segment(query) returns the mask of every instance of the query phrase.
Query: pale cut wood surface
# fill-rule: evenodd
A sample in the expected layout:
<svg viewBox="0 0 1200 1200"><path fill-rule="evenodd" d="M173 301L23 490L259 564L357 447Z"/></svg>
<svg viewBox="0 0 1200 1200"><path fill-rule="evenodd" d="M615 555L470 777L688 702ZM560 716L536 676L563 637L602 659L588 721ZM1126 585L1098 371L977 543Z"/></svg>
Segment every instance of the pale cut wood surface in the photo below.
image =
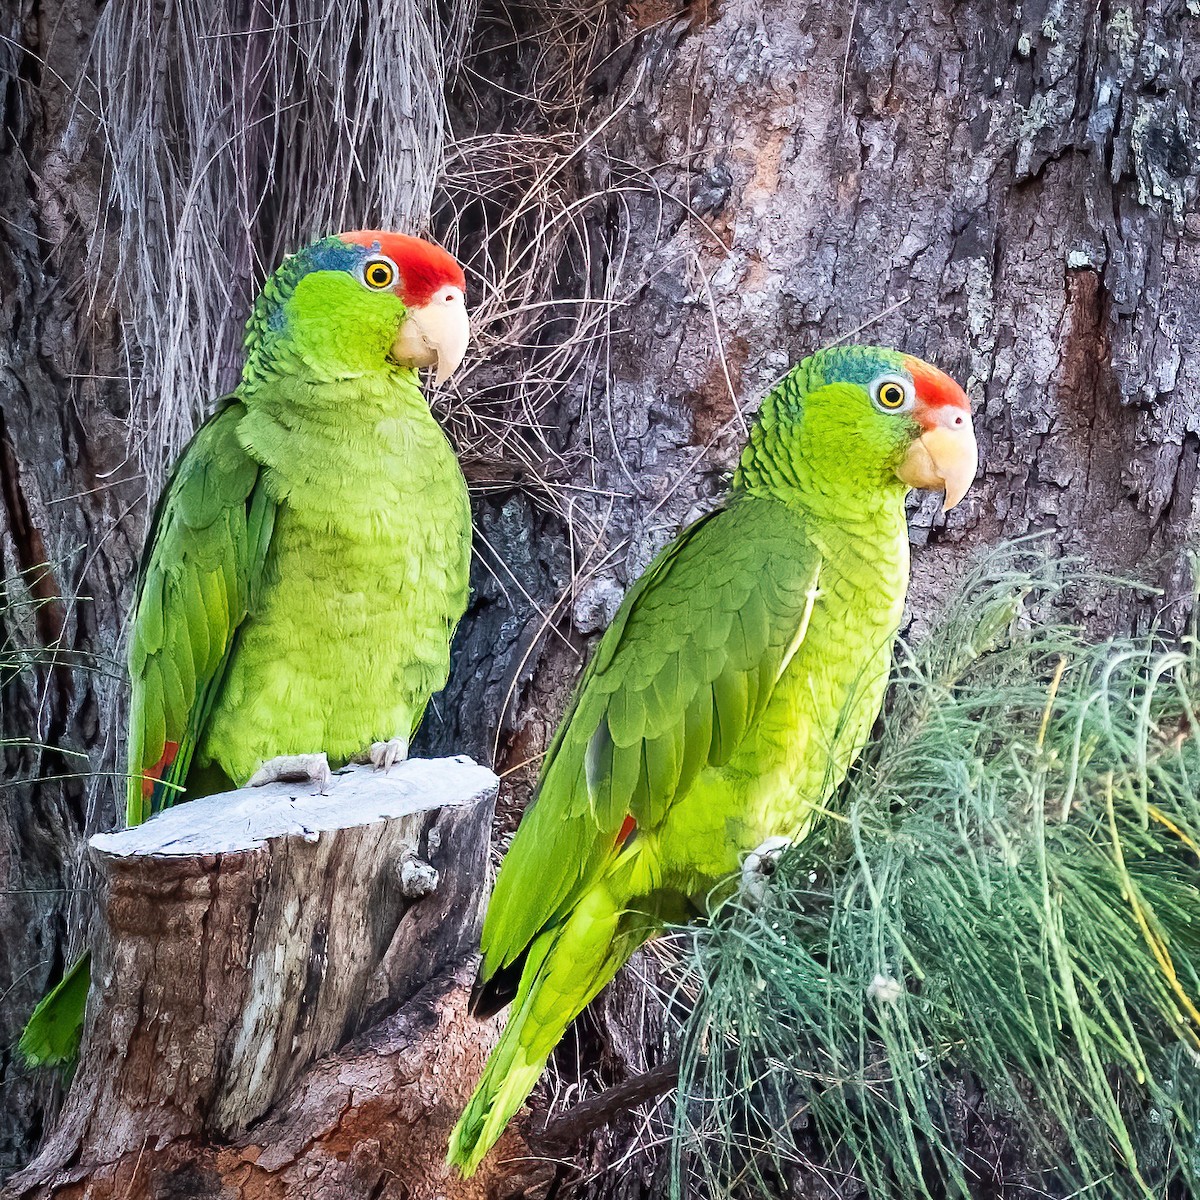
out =
<svg viewBox="0 0 1200 1200"><path fill-rule="evenodd" d="M205 855L255 849L274 837L295 836L316 842L320 834L397 818L448 805L471 805L496 790L497 782L493 773L465 756L429 760L415 759L397 764L385 773L366 766L350 766L336 773L323 791L309 783L277 783L204 797L170 808L146 823L117 832L94 835L89 843L96 852L118 858L152 855L180 856Z"/></svg>

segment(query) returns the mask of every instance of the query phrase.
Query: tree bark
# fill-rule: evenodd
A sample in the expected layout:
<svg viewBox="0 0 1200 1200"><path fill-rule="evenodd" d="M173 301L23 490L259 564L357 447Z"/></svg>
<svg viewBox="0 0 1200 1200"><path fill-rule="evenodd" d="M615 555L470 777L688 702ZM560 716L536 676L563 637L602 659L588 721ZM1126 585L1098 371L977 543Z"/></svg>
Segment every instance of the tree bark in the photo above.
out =
<svg viewBox="0 0 1200 1200"><path fill-rule="evenodd" d="M580 370L557 406L559 486L572 502L567 521L516 487L482 503L477 522L523 591L482 579L446 706L463 724L456 744L477 749L496 736L486 722L500 717L498 769L534 759L547 744L579 657L659 546L721 496L742 439L742 415L805 353L839 339L892 345L934 361L969 387L980 437L981 473L965 502L943 517L938 497L915 497L910 513L914 573L904 632L915 636L974 553L1005 538L1040 532L1042 551L1156 585L1159 593L1079 587L1063 599L1097 636L1155 624L1186 629L1193 595L1187 553L1197 534L1200 469L1200 139L1200 11L1168 0L1005 5L989 0L863 0L839 5L793 0L735 0L717 5L624 4L600 68L589 80L576 190L593 192L591 265L618 301L595 371ZM639 981L657 968L645 957L622 974L557 1060L556 1090L586 1096L658 1064L662 1015ZM662 1186L657 1153L628 1157L632 1143L658 1143L670 1130L634 1114L621 1130L602 1132L589 1153L581 1194L628 1197ZM536 640L541 609L557 632Z"/></svg>
<svg viewBox="0 0 1200 1200"><path fill-rule="evenodd" d="M163 1178L204 1178L239 1195L354 1196L366 1180L396 1179L409 1195L484 1196L498 1171L461 1187L442 1165L449 1130L496 1035L495 1023L475 1022L465 1012L484 901L495 776L463 758L401 763L386 775L360 767L336 775L325 793L283 784L189 801L134 829L92 838L104 900L93 959L93 987L81 1060L62 1117L34 1162L11 1181L11 1196L160 1195ZM339 1149L361 1138L347 1176Z"/></svg>
<svg viewBox="0 0 1200 1200"><path fill-rule="evenodd" d="M87 105L73 99L87 53L96 5L18 0L0 7L0 432L0 579L6 596L0 604L0 945L0 1179L27 1159L62 1097L56 1076L26 1071L15 1055L16 1040L34 1004L81 947L92 900L84 846L89 832L114 826L116 815L114 772L123 669L116 651L138 548L144 488L128 463L126 373L113 313L81 314L79 269L101 204L102 157L88 124Z"/></svg>
<svg viewBox="0 0 1200 1200"><path fill-rule="evenodd" d="M500 828L512 829L579 665L631 581L680 525L718 501L742 436L741 417L791 362L838 337L893 344L931 359L970 385L981 443L982 473L966 503L944 518L932 498L913 504L912 632L974 552L1006 536L1043 531L1045 549L1158 584L1163 594L1075 594L1070 601L1097 632L1185 622L1191 594L1184 547L1196 535L1200 450L1200 176L1200 17L1186 0L1026 0L859 0L839 6L798 0L687 5L623 2L602 10L555 0L515 8L484 2L477 9L465 74L451 91L458 134L481 137L477 155L506 135L555 148L555 181L569 202L593 196L559 261L539 276L533 297L546 318L515 347L495 337L465 401L496 427L524 420L514 379L537 371L583 293L609 302L572 369L545 381L547 399L527 460L471 459L480 561L448 688L434 703L421 738L426 751L470 753L508 772ZM5 643L58 656L3 683L4 729L50 745L7 750L9 775L51 777L112 769L119 692L77 656L115 646L142 513L139 482L129 474L117 324L77 325L74 268L101 203L101 151L72 95L96 9L67 0L25 0L5 18L4 158L0 165L0 304L10 331L0 366L0 447L5 455L0 537L5 577L27 580L28 596L68 600L3 615ZM12 1063L7 1047L66 951L67 901L83 836L112 820L111 790L96 776L0 792L0 1073L0 1164L24 1162L53 1097ZM648 958L627 971L582 1026L556 1065L563 1091L584 1095L656 1066L663 1017L632 980L656 967ZM445 209L477 277L500 278L540 229L537 211L519 204L547 189L546 166L514 157L509 175L497 170L483 196ZM581 1195L639 1196L658 1180L655 1154L625 1160L634 1121L604 1133L589 1150Z"/></svg>
<svg viewBox="0 0 1200 1200"><path fill-rule="evenodd" d="M260 1123L233 1141L217 1142L195 1135L167 1139L148 1131L135 1148L110 1161L73 1164L40 1174L37 1162L10 1180L5 1198L56 1197L63 1200L355 1200L373 1196L382 1200L501 1200L537 1192L554 1170L529 1161L517 1130L509 1131L472 1181L459 1180L444 1167L446 1138L498 1033L496 1020L477 1024L465 1011L475 967L469 962L434 977L401 1008L337 1051L316 1061Z"/></svg>

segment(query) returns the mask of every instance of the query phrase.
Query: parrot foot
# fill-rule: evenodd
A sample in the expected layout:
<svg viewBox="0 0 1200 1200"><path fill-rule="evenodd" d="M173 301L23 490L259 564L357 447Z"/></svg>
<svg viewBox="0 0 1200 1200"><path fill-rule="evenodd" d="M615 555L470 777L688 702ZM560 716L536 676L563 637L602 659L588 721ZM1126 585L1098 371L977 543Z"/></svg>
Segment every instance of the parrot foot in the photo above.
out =
<svg viewBox="0 0 1200 1200"><path fill-rule="evenodd" d="M409 746L408 740L400 735L387 741L376 742L371 745L368 756L371 764L378 770L386 772L396 763L407 761Z"/></svg>
<svg viewBox="0 0 1200 1200"><path fill-rule="evenodd" d="M757 908L765 897L768 881L775 872L782 853L792 845L792 841L785 837L773 836L766 839L757 847L746 855L742 865L739 893L742 900L750 907Z"/></svg>
<svg viewBox="0 0 1200 1200"><path fill-rule="evenodd" d="M332 777L326 753L307 754L278 756L266 762L255 772L247 783L247 787L256 787L278 782L310 782L318 784L323 795Z"/></svg>

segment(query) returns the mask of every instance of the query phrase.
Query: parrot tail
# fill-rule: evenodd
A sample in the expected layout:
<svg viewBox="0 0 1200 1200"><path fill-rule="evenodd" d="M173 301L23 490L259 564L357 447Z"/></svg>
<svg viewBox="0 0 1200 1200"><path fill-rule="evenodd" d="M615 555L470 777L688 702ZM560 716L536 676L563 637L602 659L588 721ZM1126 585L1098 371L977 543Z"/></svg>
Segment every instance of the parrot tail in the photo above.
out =
<svg viewBox="0 0 1200 1200"><path fill-rule="evenodd" d="M641 939L616 939L621 912L602 883L593 888L562 925L547 930L531 944L506 1027L467 1106L451 1134L447 1162L467 1177L473 1174L535 1085L549 1056L571 1023L612 978Z"/></svg>
<svg viewBox="0 0 1200 1200"><path fill-rule="evenodd" d="M87 997L90 986L90 953L85 953L70 966L59 983L40 1000L34 1009L18 1042L18 1052L27 1066L32 1068L74 1065L78 1057L82 1035Z"/></svg>

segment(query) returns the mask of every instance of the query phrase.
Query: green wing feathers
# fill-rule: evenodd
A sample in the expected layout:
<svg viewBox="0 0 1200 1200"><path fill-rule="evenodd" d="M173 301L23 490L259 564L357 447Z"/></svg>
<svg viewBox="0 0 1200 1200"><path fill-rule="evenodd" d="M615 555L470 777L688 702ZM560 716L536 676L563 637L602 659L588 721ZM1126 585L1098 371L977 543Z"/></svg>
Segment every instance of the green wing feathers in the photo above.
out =
<svg viewBox="0 0 1200 1200"><path fill-rule="evenodd" d="M273 529L275 506L258 482L259 469L237 443L236 426L244 411L239 403L229 402L199 430L180 459L155 512L140 570L130 638L131 697L128 752L127 824L136 825L175 800L183 784L238 628L252 603ZM85 954L70 967L60 982L36 1005L19 1042L19 1052L30 1066L68 1065L77 1057L90 979L90 956Z"/></svg>
<svg viewBox="0 0 1200 1200"><path fill-rule="evenodd" d="M130 641L131 698L128 757L127 824L134 825L173 803L182 788L239 626L250 608L271 538L276 507L259 484L259 465L248 456L235 435L244 410L239 402L230 402L202 427L182 455L156 511L140 573Z"/></svg>
<svg viewBox="0 0 1200 1200"><path fill-rule="evenodd" d="M87 995L90 984L90 954L85 954L73 963L56 986L43 996L34 1009L18 1042L18 1054L29 1067L68 1066L77 1059L84 1020Z"/></svg>
<svg viewBox="0 0 1200 1200"><path fill-rule="evenodd" d="M518 960L539 931L560 919L574 904L630 827L653 828L705 767L724 765L764 708L785 665L799 645L818 572L819 557L799 528L800 517L777 501L743 500L694 524L660 554L629 594L593 657L548 754L536 798L524 818L499 874L483 930L484 979Z"/></svg>
<svg viewBox="0 0 1200 1200"><path fill-rule="evenodd" d="M564 1030L663 917L639 912L636 900L654 890L647 858L626 850L634 831L654 832L706 768L727 765L759 718L805 632L819 574L820 556L804 533L799 515L776 501L755 497L740 500L694 524L659 555L629 594L594 655L548 753L539 788L505 857L485 919L479 1009L504 1000L520 965L520 982L504 1033L451 1137L448 1160L470 1175L525 1098ZM661 867L670 869L671 846L658 843Z"/></svg>

